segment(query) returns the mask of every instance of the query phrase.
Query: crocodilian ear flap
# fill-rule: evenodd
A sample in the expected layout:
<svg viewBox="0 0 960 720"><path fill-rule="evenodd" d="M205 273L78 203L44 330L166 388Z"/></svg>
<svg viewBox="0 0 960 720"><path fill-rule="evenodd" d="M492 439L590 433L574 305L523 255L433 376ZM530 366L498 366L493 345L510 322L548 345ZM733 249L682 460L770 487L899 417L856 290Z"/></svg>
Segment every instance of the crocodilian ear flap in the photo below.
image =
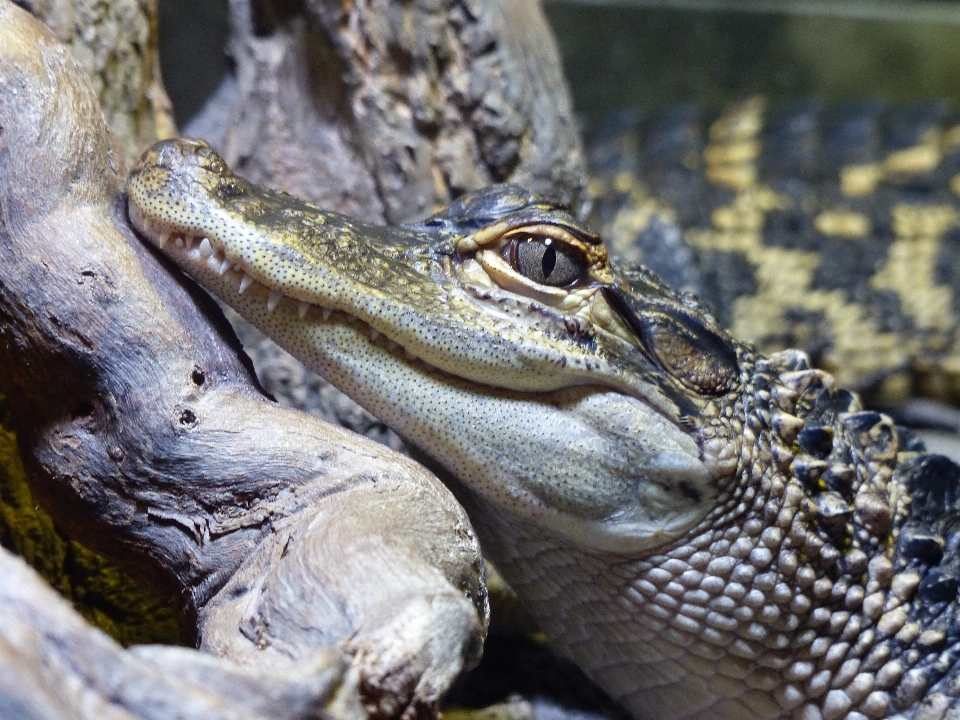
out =
<svg viewBox="0 0 960 720"><path fill-rule="evenodd" d="M732 344L691 315L674 299L666 295L649 299L618 282L613 286L603 287L603 294L609 305L634 332L649 357L686 387L702 395L720 395L732 389L740 374L736 351Z"/></svg>

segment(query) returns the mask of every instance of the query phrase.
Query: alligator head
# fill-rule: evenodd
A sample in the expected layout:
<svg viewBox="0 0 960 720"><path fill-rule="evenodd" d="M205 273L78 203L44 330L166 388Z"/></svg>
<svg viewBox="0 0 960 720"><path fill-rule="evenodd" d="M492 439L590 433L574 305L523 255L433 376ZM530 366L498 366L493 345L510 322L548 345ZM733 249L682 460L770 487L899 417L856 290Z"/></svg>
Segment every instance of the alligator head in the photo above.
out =
<svg viewBox="0 0 960 720"><path fill-rule="evenodd" d="M674 293L648 271L613 268L602 241L561 208L512 185L473 192L424 222L394 229L365 224L239 179L202 141L173 140L151 147L132 171L128 186L130 216L135 226L195 279L420 449L465 504L488 552L543 626L590 674L640 717L703 718L843 717L881 717L913 702L942 674L908 681L919 630L895 643L890 638L920 627L909 602L921 572L894 560L895 521L905 518L905 485L897 480L898 436L884 417L860 411L853 396L833 391L829 377L809 369L798 353L765 359L727 335L695 297Z"/></svg>

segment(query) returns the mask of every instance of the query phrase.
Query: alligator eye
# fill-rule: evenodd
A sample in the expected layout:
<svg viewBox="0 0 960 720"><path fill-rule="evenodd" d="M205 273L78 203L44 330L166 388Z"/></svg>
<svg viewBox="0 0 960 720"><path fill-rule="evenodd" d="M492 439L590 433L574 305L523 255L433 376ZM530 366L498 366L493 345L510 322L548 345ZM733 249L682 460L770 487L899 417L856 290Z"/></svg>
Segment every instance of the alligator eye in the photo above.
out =
<svg viewBox="0 0 960 720"><path fill-rule="evenodd" d="M581 279L587 267L586 259L580 251L557 240L539 235L524 235L514 240L510 245L509 260L516 271L524 277L538 284L556 287L565 287Z"/></svg>

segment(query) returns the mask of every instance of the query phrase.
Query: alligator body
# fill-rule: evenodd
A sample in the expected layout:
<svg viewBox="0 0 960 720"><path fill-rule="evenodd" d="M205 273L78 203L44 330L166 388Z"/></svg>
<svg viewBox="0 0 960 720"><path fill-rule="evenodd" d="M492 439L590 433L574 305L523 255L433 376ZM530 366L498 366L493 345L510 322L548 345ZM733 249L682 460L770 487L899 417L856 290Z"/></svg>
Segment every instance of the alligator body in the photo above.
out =
<svg viewBox="0 0 960 720"><path fill-rule="evenodd" d="M752 342L764 353L795 346L808 352L817 367L827 369L843 384L890 402L919 393L956 403L960 396L960 134L957 116L943 102L888 107L874 100L835 108L807 100L777 105L756 98L713 113L691 105L645 116L624 116L596 135L591 151L593 211L592 226L601 228L614 256L651 267L673 288L690 290L709 303L736 338Z"/></svg>
<svg viewBox="0 0 960 720"><path fill-rule="evenodd" d="M513 186L494 187L468 196L420 224L395 229L365 225L235 177L207 144L183 140L162 142L147 152L132 172L128 186L131 221L190 275L391 426L425 454L466 506L488 553L548 634L638 718L704 719L960 718L959 467L928 453L883 415L862 409L858 400L795 350L764 356L730 336L694 296L675 293L649 271L611 266L604 243L564 211Z"/></svg>

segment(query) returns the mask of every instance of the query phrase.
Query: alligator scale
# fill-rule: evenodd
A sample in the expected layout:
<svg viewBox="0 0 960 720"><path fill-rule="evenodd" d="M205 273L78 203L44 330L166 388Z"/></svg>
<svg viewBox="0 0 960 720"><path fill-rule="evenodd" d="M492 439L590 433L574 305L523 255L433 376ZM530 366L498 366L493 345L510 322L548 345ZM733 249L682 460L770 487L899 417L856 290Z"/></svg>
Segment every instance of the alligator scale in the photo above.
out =
<svg viewBox="0 0 960 720"><path fill-rule="evenodd" d="M958 467L942 457L930 455L882 414L871 412L794 350L764 357L730 337L693 296L674 293L648 271L611 266L604 244L563 210L510 185L482 189L419 224L394 229L367 225L239 179L204 142L177 140L157 144L143 156L129 180L130 217L136 226L189 274L420 449L465 505L489 555L548 634L638 718L960 718Z"/></svg>

